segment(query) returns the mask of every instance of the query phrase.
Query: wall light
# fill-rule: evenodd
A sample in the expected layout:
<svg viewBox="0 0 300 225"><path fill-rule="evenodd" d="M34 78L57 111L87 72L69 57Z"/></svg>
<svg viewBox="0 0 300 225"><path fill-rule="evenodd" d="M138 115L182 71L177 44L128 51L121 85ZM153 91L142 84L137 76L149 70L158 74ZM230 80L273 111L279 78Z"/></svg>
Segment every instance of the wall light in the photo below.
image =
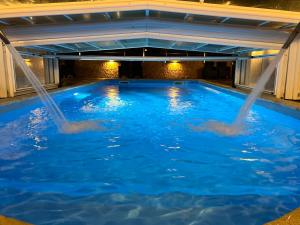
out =
<svg viewBox="0 0 300 225"><path fill-rule="evenodd" d="M263 51L255 51L251 52L251 56L257 56L270 55L274 55L279 53L279 50L265 50Z"/></svg>
<svg viewBox="0 0 300 225"><path fill-rule="evenodd" d="M31 67L32 63L30 59L24 59L24 60L27 65L27 66Z"/></svg>

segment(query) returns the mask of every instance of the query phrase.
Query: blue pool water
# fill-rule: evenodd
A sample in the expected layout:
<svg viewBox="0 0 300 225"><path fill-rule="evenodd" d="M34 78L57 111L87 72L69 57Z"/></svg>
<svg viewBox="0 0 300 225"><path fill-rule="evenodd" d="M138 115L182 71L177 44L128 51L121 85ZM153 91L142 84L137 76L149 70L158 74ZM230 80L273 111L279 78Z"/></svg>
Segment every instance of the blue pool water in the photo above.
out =
<svg viewBox="0 0 300 225"><path fill-rule="evenodd" d="M74 225L89 224L93 225L134 224L181 224L198 225L203 224L242 225L259 225L279 217L300 206L300 113L269 102L260 101L252 110L246 121L246 134L236 137L227 137L208 132L196 132L191 127L200 125L209 120L216 120L229 123L233 120L244 100L244 96L209 85L196 82L186 82L182 85L171 82L150 82L132 81L128 84L120 84L116 81L107 81L99 83L54 93L53 96L68 119L72 121L99 120L104 130L69 135L58 133L57 129L38 99L33 99L0 107L0 214L20 219L36 224Z"/></svg>

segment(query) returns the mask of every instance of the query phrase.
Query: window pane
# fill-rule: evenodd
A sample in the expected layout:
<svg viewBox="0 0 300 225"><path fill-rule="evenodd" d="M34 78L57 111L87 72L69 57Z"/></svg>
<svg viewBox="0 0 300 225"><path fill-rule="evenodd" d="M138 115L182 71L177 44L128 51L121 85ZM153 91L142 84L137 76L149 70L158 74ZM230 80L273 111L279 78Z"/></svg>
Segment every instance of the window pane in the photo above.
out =
<svg viewBox="0 0 300 225"><path fill-rule="evenodd" d="M42 84L45 84L45 74L44 63L42 58L27 58L26 60L25 58L26 65L27 64L39 79ZM25 76L24 73L16 63L15 64L15 69L16 83L16 87L17 89L22 88L31 87L31 85Z"/></svg>

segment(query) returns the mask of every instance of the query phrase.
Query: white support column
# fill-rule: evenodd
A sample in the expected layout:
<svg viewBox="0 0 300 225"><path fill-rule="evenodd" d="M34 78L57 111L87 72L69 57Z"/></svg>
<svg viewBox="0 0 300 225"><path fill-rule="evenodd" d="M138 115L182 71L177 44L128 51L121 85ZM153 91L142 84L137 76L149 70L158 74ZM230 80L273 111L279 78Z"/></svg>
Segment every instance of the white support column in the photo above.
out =
<svg viewBox="0 0 300 225"><path fill-rule="evenodd" d="M287 50L283 56L277 68L276 74L275 91L275 96L282 99L285 97L286 81L287 72L289 55Z"/></svg>
<svg viewBox="0 0 300 225"><path fill-rule="evenodd" d="M250 60L241 60L240 63L240 74L239 81L239 85L244 85L246 84L247 70L247 66L249 63L248 61Z"/></svg>
<svg viewBox="0 0 300 225"><path fill-rule="evenodd" d="M50 81L49 65L49 60L48 58L44 58L43 60L44 64L45 76L45 82L47 85Z"/></svg>
<svg viewBox="0 0 300 225"><path fill-rule="evenodd" d="M300 37L298 37L292 44L289 49L289 56L287 73L286 80L286 88L285 99L298 100L300 99L300 63L299 65L300 59Z"/></svg>
<svg viewBox="0 0 300 225"><path fill-rule="evenodd" d="M60 80L59 79L59 63L58 59L53 59L53 63L54 71L53 70L54 74L54 83L57 85L59 85Z"/></svg>
<svg viewBox="0 0 300 225"><path fill-rule="evenodd" d="M54 75L53 60L52 59L48 59L48 63L49 77L49 83L52 84L54 83Z"/></svg>
<svg viewBox="0 0 300 225"><path fill-rule="evenodd" d="M6 76L5 55L4 50L4 46L1 41L0 44L0 98L4 98L8 97L7 85Z"/></svg>
<svg viewBox="0 0 300 225"><path fill-rule="evenodd" d="M44 58L45 76L46 85L47 84L54 84L58 85L59 83L59 66L58 59L56 59Z"/></svg>
<svg viewBox="0 0 300 225"><path fill-rule="evenodd" d="M236 60L235 75L234 83L235 85L239 85L240 84L241 72L242 61L240 60Z"/></svg>
<svg viewBox="0 0 300 225"><path fill-rule="evenodd" d="M5 53L6 71L6 81L8 93L8 97L14 97L15 95L16 89L15 72L13 57L12 56L8 49L5 46Z"/></svg>
<svg viewBox="0 0 300 225"><path fill-rule="evenodd" d="M2 42L0 42L0 98L13 97L14 97L16 89L15 76L14 64L12 56L7 48L4 46Z"/></svg>
<svg viewBox="0 0 300 225"><path fill-rule="evenodd" d="M298 37L292 44L281 61L279 67L277 75L276 86L276 88L275 92L277 97L292 100L300 100L300 37Z"/></svg>

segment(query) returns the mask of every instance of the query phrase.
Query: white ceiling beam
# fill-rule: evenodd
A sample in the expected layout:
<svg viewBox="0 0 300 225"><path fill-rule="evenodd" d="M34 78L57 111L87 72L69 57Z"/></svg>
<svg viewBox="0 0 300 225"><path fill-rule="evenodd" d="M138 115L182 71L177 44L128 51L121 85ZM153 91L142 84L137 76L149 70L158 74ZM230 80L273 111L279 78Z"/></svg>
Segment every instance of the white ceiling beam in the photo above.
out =
<svg viewBox="0 0 300 225"><path fill-rule="evenodd" d="M82 56L60 55L56 55L55 57L60 59L69 60L91 60L106 61L110 60L121 61L158 61L162 62L167 61L234 61L238 59L247 59L250 57L237 57L233 56L233 57L229 56L225 56L201 57L192 57L188 56L180 57L175 57L167 56L163 57L139 56ZM50 55L48 56L44 56L47 57L54 57Z"/></svg>
<svg viewBox="0 0 300 225"><path fill-rule="evenodd" d="M23 46L26 48L38 50L41 50L53 52L60 52L58 50L50 47L42 46Z"/></svg>
<svg viewBox="0 0 300 225"><path fill-rule="evenodd" d="M236 51L236 53L240 53L249 52L257 50L258 49L248 48L247 49L243 49L238 51Z"/></svg>
<svg viewBox="0 0 300 225"><path fill-rule="evenodd" d="M208 45L209 44L203 43L198 45L194 48L192 49L194 50L198 50Z"/></svg>
<svg viewBox="0 0 300 225"><path fill-rule="evenodd" d="M224 47L218 50L217 52L221 52L231 50L238 47L234 46L227 46L225 47Z"/></svg>
<svg viewBox="0 0 300 225"><path fill-rule="evenodd" d="M130 39L150 38L171 41L184 42L199 43L214 44L227 46L250 47L256 48L277 49L284 43L288 35L286 32L232 27L224 27L217 25L192 24L176 22L169 22L153 20L136 20L134 21L110 22L99 24L73 24L61 26L57 25L37 26L32 27L12 28L5 29L6 34L15 46L38 45L54 44L73 43L103 41L112 41Z"/></svg>
<svg viewBox="0 0 300 225"><path fill-rule="evenodd" d="M287 24L279 28L281 29L285 29L290 28L295 26L295 24Z"/></svg>
<svg viewBox="0 0 300 225"><path fill-rule="evenodd" d="M147 38L152 39L157 39L169 41L187 41L192 43L207 42L210 44L218 44L222 43L224 45L236 45L240 47L249 47L249 46L262 48L269 49L280 49L283 44L271 43L266 43L251 41L231 40L219 38L196 37L178 34L164 34L160 32L156 33L157 32L136 32L132 31L128 33L112 34L108 34L90 37L89 38L85 37L75 37L77 38L69 37L60 38L42 39L38 39L32 40L11 42L15 46L23 46L39 44L38 45L69 43L74 43L100 41L113 41L117 38L118 39L126 40Z"/></svg>
<svg viewBox="0 0 300 225"><path fill-rule="evenodd" d="M34 25L34 24L33 20L27 17L21 17L21 19L26 21L32 25Z"/></svg>
<svg viewBox="0 0 300 225"><path fill-rule="evenodd" d="M51 17L49 16L44 17L46 18L53 23L56 23L57 21Z"/></svg>
<svg viewBox="0 0 300 225"><path fill-rule="evenodd" d="M270 21L264 21L259 24L258 23L258 27L261 27L270 23Z"/></svg>
<svg viewBox="0 0 300 225"><path fill-rule="evenodd" d="M228 17L224 18L224 19L220 21L220 23L224 23L231 19L230 17Z"/></svg>
<svg viewBox="0 0 300 225"><path fill-rule="evenodd" d="M96 49L100 49L100 47L93 43L87 42L83 43L87 45L88 45Z"/></svg>
<svg viewBox="0 0 300 225"><path fill-rule="evenodd" d="M65 49L67 49L72 51L76 51L78 50L69 46L67 46L63 44L56 44L54 45Z"/></svg>
<svg viewBox="0 0 300 225"><path fill-rule="evenodd" d="M5 22L7 21L1 20L0 19L0 24L7 25L9 25L9 23Z"/></svg>
<svg viewBox="0 0 300 225"><path fill-rule="evenodd" d="M172 43L167 47L170 48L171 48L171 49L175 47L177 43L176 41Z"/></svg>
<svg viewBox="0 0 300 225"><path fill-rule="evenodd" d="M121 0L117 1L111 0L104 0L102 1L94 1L87 4L84 2L78 2L39 4L30 4L26 5L24 4L9 6L3 6L1 9L1 13L0 18L10 18L32 16L68 15L73 14L94 13L117 12L139 10L146 10L161 11L188 14L213 16L220 17L225 17L254 20L270 21L290 23L299 23L300 12L296 12L248 7L235 6L231 5L202 3L171 0Z"/></svg>
<svg viewBox="0 0 300 225"><path fill-rule="evenodd" d="M190 14L186 14L184 18L184 21L186 21L192 16Z"/></svg>
<svg viewBox="0 0 300 225"><path fill-rule="evenodd" d="M23 56L38 57L42 57L40 54L28 52L21 51L17 51Z"/></svg>
<svg viewBox="0 0 300 225"><path fill-rule="evenodd" d="M104 13L104 14L107 20L109 21L113 20L112 19L109 13L107 12Z"/></svg>
<svg viewBox="0 0 300 225"><path fill-rule="evenodd" d="M63 15L66 19L70 21L74 21L72 17L68 15Z"/></svg>
<svg viewBox="0 0 300 225"><path fill-rule="evenodd" d="M80 43L74 43L74 44L78 50L79 49L82 47L78 44Z"/></svg>
<svg viewBox="0 0 300 225"><path fill-rule="evenodd" d="M126 46L122 43L123 42L119 40L117 41L116 41L118 45L122 47L122 48L126 48Z"/></svg>

